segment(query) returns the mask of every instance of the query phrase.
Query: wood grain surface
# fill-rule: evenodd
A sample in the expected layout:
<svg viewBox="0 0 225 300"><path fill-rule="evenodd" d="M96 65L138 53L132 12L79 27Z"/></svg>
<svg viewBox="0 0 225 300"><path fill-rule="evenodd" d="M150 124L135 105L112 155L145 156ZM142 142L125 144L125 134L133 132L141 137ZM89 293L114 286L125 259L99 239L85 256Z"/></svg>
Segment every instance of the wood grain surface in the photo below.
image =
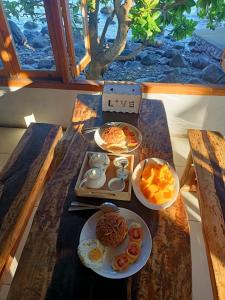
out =
<svg viewBox="0 0 225 300"><path fill-rule="evenodd" d="M77 199L83 202L100 204L105 201L103 199L89 198L76 198L74 192L75 185L86 150L100 150L93 141L93 135L89 134L84 135L80 134L81 126L87 126L99 124L112 120L128 122L139 127L143 135L143 142L141 147L135 151L135 165L141 160L150 156L159 157L168 161L173 165L173 158L166 116L162 102L158 101L143 100L140 115L116 113L101 113L101 97L81 95L75 104L86 109L89 115L89 121L78 109L73 114L73 133L68 150L48 183L37 212L14 279L10 291L8 299L12 300L17 299L108 299L191 299L191 260L189 230L187 216L182 199L179 197L171 208L161 211L153 211L143 207L132 192L132 201L128 203L117 201L111 201L136 212L144 219L150 228L153 240L153 249L149 260L142 270L130 278L119 280L112 280L101 277L83 266L79 260L76 251L79 241L80 232L84 224L93 212L83 211L70 214L67 210L71 202ZM91 111L87 110L90 104Z"/></svg>
<svg viewBox="0 0 225 300"><path fill-rule="evenodd" d="M0 174L0 272L1 272L9 256L11 251L17 243L25 228L33 209L37 196L42 189L44 184L45 176L52 159L55 146L58 141L61 137L62 133L61 127L55 125L45 124L36 124L32 123L25 133L17 146Z"/></svg>
<svg viewBox="0 0 225 300"><path fill-rule="evenodd" d="M203 230L206 248L209 264L214 297L216 299L225 299L225 141L222 135L217 132L198 130L189 130L188 134L190 143L193 160L197 177L199 201Z"/></svg>

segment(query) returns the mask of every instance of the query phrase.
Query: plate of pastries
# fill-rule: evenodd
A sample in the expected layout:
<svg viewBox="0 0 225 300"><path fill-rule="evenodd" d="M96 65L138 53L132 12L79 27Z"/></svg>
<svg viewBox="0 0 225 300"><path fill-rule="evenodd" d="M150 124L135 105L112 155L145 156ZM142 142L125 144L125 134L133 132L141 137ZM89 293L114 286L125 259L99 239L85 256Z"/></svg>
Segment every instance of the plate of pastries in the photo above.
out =
<svg viewBox="0 0 225 300"><path fill-rule="evenodd" d="M152 240L150 232L147 225L141 217L132 211L124 208L120 207L118 212L110 212L104 213L100 211L97 212L90 217L84 225L81 231L79 243L77 251L80 260L84 266L91 269L98 274L104 277L114 279L119 279L128 277L139 271L146 263L151 253L152 245Z"/></svg>
<svg viewBox="0 0 225 300"><path fill-rule="evenodd" d="M138 148L142 141L142 137L141 133L138 128L128 123L120 122L109 122L111 123L106 123L95 131L94 138L97 145L104 150L109 152L120 153L128 153Z"/></svg>

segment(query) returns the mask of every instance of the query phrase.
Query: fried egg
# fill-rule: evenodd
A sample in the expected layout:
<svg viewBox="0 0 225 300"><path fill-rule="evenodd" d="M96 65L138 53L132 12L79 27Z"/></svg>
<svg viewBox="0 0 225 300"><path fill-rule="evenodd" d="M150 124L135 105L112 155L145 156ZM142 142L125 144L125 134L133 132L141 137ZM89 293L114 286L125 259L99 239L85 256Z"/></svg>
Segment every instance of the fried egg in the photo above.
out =
<svg viewBox="0 0 225 300"><path fill-rule="evenodd" d="M104 246L96 239L90 239L80 242L80 243L77 250L79 258L84 265L89 268L100 268L103 264L106 252L106 250Z"/></svg>

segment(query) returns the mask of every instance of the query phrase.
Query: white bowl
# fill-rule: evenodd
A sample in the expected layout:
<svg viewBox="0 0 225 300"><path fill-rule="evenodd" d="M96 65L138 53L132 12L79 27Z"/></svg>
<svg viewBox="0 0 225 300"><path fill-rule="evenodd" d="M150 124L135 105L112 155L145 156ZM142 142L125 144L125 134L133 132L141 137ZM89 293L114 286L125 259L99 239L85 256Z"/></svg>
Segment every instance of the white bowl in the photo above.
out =
<svg viewBox="0 0 225 300"><path fill-rule="evenodd" d="M175 171L173 167L171 166L165 161L161 159L157 158L148 158L148 159L141 161L136 167L132 175L132 183L134 192L139 201L145 206L150 209L157 210L164 209L170 207L176 200L180 189L178 176ZM166 164L168 165L170 170L173 175L175 181L174 183L175 191L173 197L163 204L158 205L150 202L143 194L139 186L141 173L143 172L144 163L146 160L146 163L160 164L161 165Z"/></svg>

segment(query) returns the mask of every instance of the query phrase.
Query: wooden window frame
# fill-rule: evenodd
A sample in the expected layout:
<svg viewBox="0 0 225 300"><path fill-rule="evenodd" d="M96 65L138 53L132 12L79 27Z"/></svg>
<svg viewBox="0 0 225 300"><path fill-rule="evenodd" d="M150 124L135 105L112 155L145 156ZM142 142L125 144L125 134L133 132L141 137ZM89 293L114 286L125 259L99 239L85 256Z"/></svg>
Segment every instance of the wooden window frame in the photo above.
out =
<svg viewBox="0 0 225 300"><path fill-rule="evenodd" d="M87 22L83 22L86 53L78 65L76 62L74 46L72 35L72 28L67 0L57 0L51 1L47 0L43 0L47 19L50 36L56 67L56 71L42 70L22 70L16 52L15 46L3 8L2 0L0 0L0 52L12 58L8 60L1 56L4 68L0 70L0 86L19 87L44 88L63 89L102 92L104 84L104 81L74 80L91 60L90 51L90 42ZM219 87L215 85L208 86L196 84L164 83L155 83L147 82L141 84L143 93L175 94L206 95L225 96L225 87ZM82 0L81 8L83 19L87 21L87 0Z"/></svg>

